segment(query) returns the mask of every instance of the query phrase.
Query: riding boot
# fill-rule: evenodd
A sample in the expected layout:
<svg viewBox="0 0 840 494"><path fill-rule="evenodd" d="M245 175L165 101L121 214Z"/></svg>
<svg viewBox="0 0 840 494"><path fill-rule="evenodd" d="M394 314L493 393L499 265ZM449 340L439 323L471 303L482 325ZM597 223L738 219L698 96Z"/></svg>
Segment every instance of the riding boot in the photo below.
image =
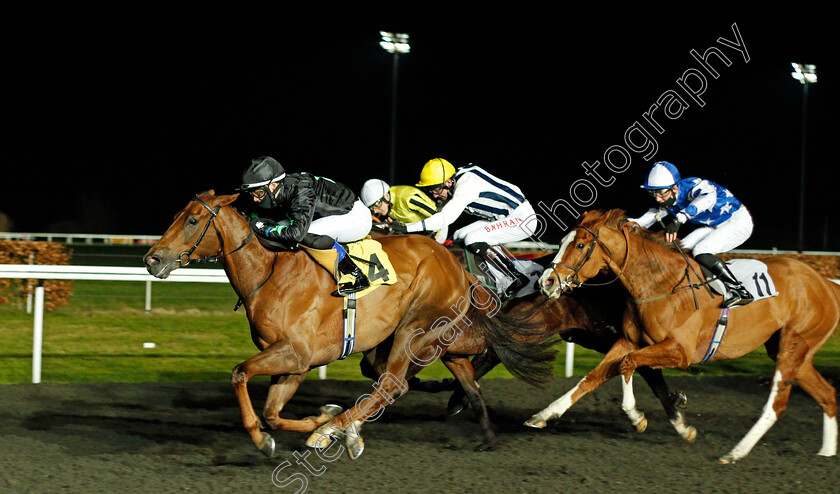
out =
<svg viewBox="0 0 840 494"><path fill-rule="evenodd" d="M737 280L723 261L711 254L700 254L694 258L709 269L713 275L722 281L727 290L727 295L721 305L722 308L732 308L730 307L745 305L753 301L753 297L740 281Z"/></svg>
<svg viewBox="0 0 840 494"><path fill-rule="evenodd" d="M348 294L358 292L369 287L370 283L368 279L359 267L350 259L349 255L345 254L338 263L339 279L344 275L350 275L354 277L353 283L344 283L339 285L338 289L331 294L337 297L343 297Z"/></svg>
<svg viewBox="0 0 840 494"><path fill-rule="evenodd" d="M493 247L480 248L488 244L474 244L480 247L476 252L488 262L493 264L500 270L509 276L513 277L513 281L505 290L501 297L506 300L513 297L518 291L527 286L531 279L526 275L517 270L512 261L504 255L497 252Z"/></svg>

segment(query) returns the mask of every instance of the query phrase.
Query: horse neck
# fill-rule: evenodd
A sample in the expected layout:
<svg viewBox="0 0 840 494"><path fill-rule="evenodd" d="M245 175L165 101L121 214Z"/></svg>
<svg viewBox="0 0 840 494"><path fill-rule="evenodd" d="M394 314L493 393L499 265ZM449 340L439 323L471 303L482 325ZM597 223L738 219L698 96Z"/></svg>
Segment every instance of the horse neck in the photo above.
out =
<svg viewBox="0 0 840 494"><path fill-rule="evenodd" d="M685 260L679 253L672 251L656 242L631 233L625 234L621 229L602 229L600 234L602 239L613 253L614 258L610 265L610 270L619 277L623 285L631 296L636 299L642 299L668 292L680 283L685 274Z"/></svg>
<svg viewBox="0 0 840 494"><path fill-rule="evenodd" d="M250 227L247 221L231 208L222 208L216 219L216 224L223 243L223 249L221 263L234 289L240 297L245 297L270 276L281 275L283 271L288 269L292 263L282 261L288 258L293 258L296 253L288 252L276 253L265 248L253 236L245 243L251 233ZM281 256L283 260L275 258Z"/></svg>

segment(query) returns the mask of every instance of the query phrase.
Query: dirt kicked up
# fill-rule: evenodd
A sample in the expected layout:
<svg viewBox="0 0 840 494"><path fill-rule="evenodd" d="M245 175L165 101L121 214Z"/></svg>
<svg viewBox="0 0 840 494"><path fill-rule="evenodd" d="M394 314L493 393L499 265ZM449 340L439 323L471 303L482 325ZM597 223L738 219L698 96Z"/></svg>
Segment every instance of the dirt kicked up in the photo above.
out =
<svg viewBox="0 0 840 494"><path fill-rule="evenodd" d="M269 460L256 451L243 428L233 392L227 383L143 384L25 384L0 386L0 492L155 492L257 492L368 493L481 492L485 493L598 492L687 492L836 493L840 487L840 459L817 456L822 434L822 411L811 399L795 387L787 411L747 458L733 465L718 465L715 460L729 450L755 422L769 394L769 377L685 377L669 377L671 390L683 389L688 396L686 419L699 430L696 443L685 443L670 426L658 402L639 378L635 384L638 405L650 421L646 432L637 434L620 408L620 383L615 379L571 408L566 415L543 430L526 429L522 422L574 385L578 379L555 378L546 390L538 390L513 380L487 380L481 386L500 440L493 452L472 452L481 440L480 429L469 409L454 417L445 416L447 395L411 392L388 407L383 416L362 428L366 449L356 462L345 455L325 462L303 445L307 434L274 432L280 455ZM371 388L368 382L306 381L282 415L309 416L326 402L348 406ZM255 400L266 395L266 382L256 382L250 393ZM840 376L826 376L837 386Z"/></svg>

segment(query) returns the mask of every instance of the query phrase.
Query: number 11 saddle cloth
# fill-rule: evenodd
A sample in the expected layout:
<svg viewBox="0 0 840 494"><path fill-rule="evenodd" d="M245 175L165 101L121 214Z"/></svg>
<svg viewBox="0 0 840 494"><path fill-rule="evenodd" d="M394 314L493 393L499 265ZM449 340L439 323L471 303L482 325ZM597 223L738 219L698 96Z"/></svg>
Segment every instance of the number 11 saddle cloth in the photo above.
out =
<svg viewBox="0 0 840 494"><path fill-rule="evenodd" d="M733 259L726 262L727 266L736 279L741 282L754 298L754 301L775 296L779 294L775 287L774 283L768 272L766 264L760 261L752 259ZM725 295L726 291L722 282L716 280L709 284L713 291L721 295ZM707 278L711 277L706 272Z"/></svg>

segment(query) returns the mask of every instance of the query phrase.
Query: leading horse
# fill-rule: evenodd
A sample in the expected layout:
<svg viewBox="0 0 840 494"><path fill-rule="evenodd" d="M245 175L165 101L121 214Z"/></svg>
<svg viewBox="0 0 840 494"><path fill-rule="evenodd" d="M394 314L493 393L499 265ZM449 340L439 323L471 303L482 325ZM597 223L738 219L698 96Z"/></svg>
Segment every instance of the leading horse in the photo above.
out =
<svg viewBox="0 0 840 494"><path fill-rule="evenodd" d="M343 299L331 296L335 278L303 251L272 252L254 240L248 220L232 206L238 195L217 195L211 190L192 199L143 259L150 274L164 279L175 269L205 258L221 263L235 291L243 302L258 354L233 368L231 382L240 406L243 423L255 446L267 456L275 455L275 442L271 435L262 431L246 385L256 375L272 376L263 416L271 429L310 432L327 425L325 433L311 436L308 445L326 447L330 436L345 434L351 459L357 457L364 449L358 429L365 421L377 418L385 407L408 390L407 381L446 350L458 334L479 334L513 374L537 385L550 377L554 340L548 335L531 333L527 324L503 314L490 317L482 290L444 247L421 235L379 239L399 278L397 284L381 286L357 301L357 333L354 351L364 353L388 341L388 352L379 352L382 374L374 393L361 397L352 408L335 417L323 406L321 415L298 420L280 418L280 412L312 368L337 360L342 352L343 328Z"/></svg>
<svg viewBox="0 0 840 494"><path fill-rule="evenodd" d="M690 283L688 271L700 272L698 264L664 241L662 237L627 221L621 209L607 212L591 211L585 214L577 227L564 238L550 269L546 270L540 280L542 292L553 299L606 269L618 278L634 300L641 325L623 328L623 337L616 342L599 365L585 376L573 389L528 420L525 425L543 428L547 420L560 417L572 404L607 380L620 374L627 380L639 366L682 368L707 360L713 343L719 345L710 360L736 359L764 344L776 364L770 395L758 421L733 449L719 459L719 463L731 463L745 457L785 410L794 379L823 409L823 440L818 455L835 456L837 449L837 410L836 391L813 366L812 359L840 323L840 287L801 262L788 258L769 258L765 260L768 272L778 290L778 295L732 309L728 314L728 326L721 341L715 329L724 322L720 296L697 296L701 283Z"/></svg>

